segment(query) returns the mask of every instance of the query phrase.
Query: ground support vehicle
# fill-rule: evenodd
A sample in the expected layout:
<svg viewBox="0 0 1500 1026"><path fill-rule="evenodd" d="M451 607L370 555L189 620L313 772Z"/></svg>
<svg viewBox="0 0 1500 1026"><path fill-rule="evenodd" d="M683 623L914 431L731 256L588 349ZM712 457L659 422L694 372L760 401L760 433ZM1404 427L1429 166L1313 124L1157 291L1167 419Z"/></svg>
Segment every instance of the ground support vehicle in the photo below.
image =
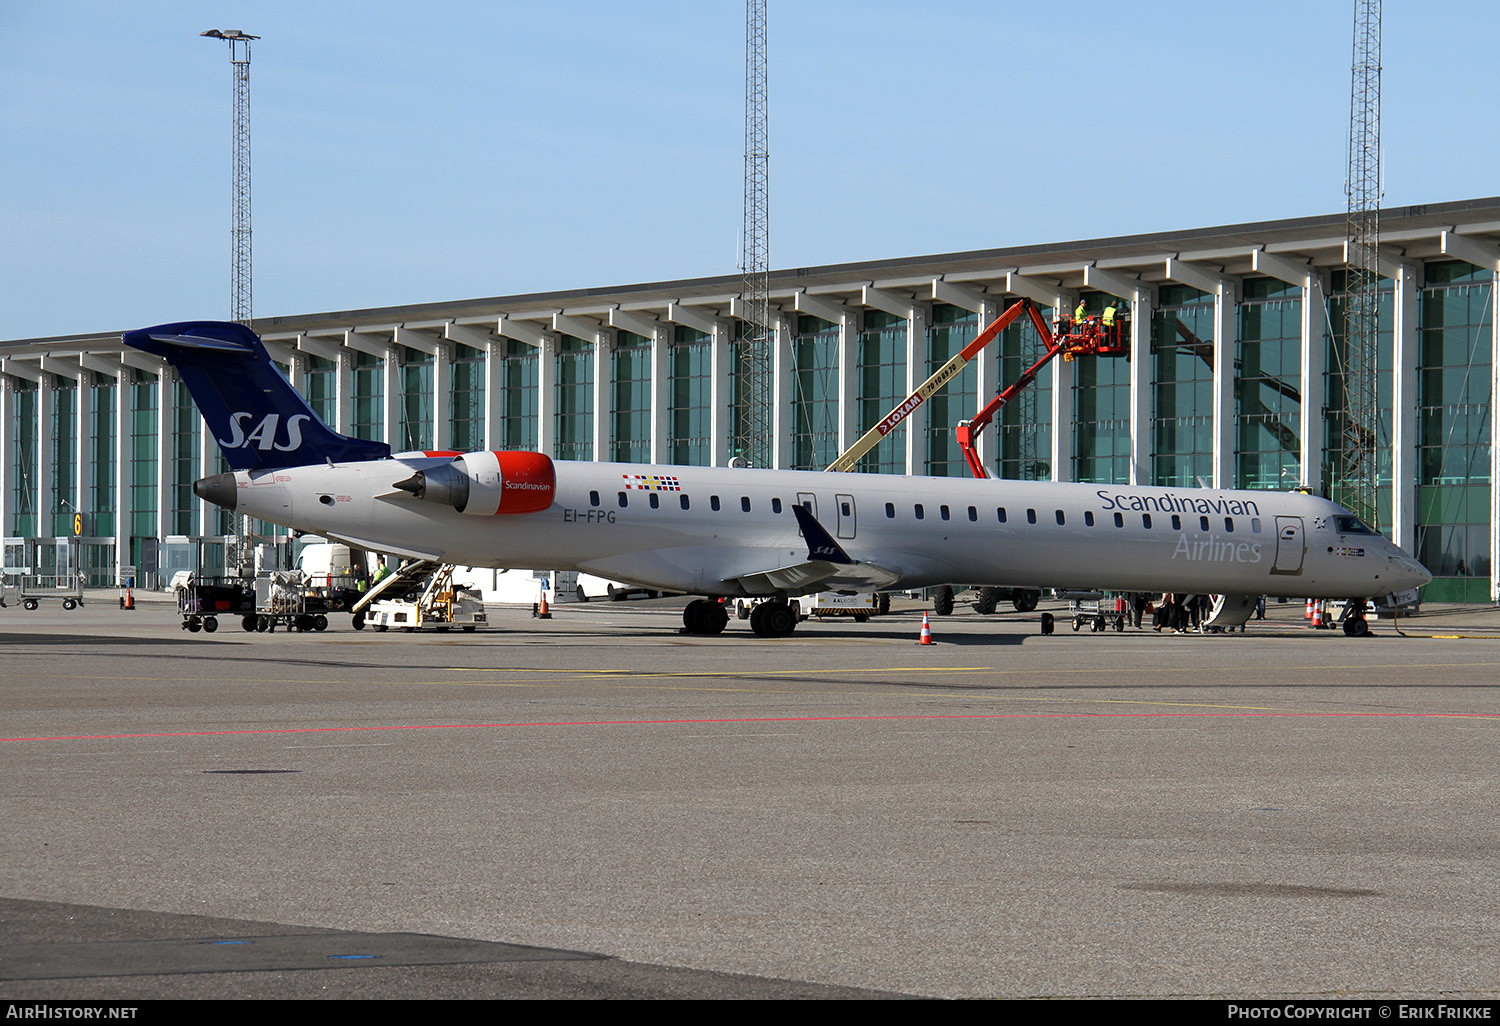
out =
<svg viewBox="0 0 1500 1026"><path fill-rule="evenodd" d="M328 625L326 600L315 591L308 588L300 571L275 571L259 575L255 582L255 609L242 617L242 626L245 631L273 632L279 625L295 631L324 631Z"/></svg>
<svg viewBox="0 0 1500 1026"><path fill-rule="evenodd" d="M1103 632L1111 628L1118 632L1124 631L1128 615L1118 597L1105 595L1101 592L1066 592L1059 595L1068 598L1072 630L1077 632L1086 624L1091 632Z"/></svg>
<svg viewBox="0 0 1500 1026"><path fill-rule="evenodd" d="M821 619L833 617L852 617L857 623L864 623L881 611L880 595L873 592L862 592L850 595L828 591L805 597L801 600L809 616ZM889 602L888 597L885 604L888 610Z"/></svg>
<svg viewBox="0 0 1500 1026"><path fill-rule="evenodd" d="M363 616L363 622L382 632L394 627L408 632L420 629L450 630L457 628L469 633L488 623L483 602L477 590L452 583L454 567L448 564L435 565L415 586L386 589L389 593L360 606L355 616Z"/></svg>
<svg viewBox="0 0 1500 1026"><path fill-rule="evenodd" d="M212 634L219 628L218 617L222 615L228 617L254 615L256 608L255 590L251 582L237 578L216 577L212 578L190 578L174 589L177 595L179 610L182 615L182 629L195 633L201 630Z"/></svg>
<svg viewBox="0 0 1500 1026"><path fill-rule="evenodd" d="M83 575L73 574L58 575L23 575L20 580L19 596L23 609L36 610L42 600L60 600L65 611L83 605Z"/></svg>

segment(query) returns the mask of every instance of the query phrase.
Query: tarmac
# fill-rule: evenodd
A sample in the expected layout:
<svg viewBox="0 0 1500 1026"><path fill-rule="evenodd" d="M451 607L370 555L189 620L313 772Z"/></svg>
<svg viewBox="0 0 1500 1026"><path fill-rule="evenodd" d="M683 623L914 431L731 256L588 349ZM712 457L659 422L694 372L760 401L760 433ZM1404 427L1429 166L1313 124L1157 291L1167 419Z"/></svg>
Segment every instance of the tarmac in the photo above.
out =
<svg viewBox="0 0 1500 1026"><path fill-rule="evenodd" d="M1359 638L1305 628L1300 604L1274 605L1242 635L1163 635L1147 630L1038 634L1036 615L959 613L932 621L936 645L917 645L922 608L912 601L869 623L806 621L790 639L757 639L738 621L718 638L681 633L681 600L556 605L552 620L532 619L529 608L490 606L491 630L468 634L354 632L342 617L325 633L186 633L168 596L146 595L128 612L106 591L75 611L0 609L0 796L0 999L222 998L867 998L871 997L1494 998L1500 989L1500 817L1494 797L1500 765L1500 610L1441 606Z"/></svg>

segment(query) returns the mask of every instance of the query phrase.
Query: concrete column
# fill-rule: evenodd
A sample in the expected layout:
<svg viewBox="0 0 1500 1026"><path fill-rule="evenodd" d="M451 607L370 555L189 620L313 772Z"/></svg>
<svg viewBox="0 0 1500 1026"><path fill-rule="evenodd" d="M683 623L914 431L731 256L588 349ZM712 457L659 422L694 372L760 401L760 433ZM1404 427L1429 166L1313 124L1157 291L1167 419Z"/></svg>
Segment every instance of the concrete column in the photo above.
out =
<svg viewBox="0 0 1500 1026"><path fill-rule="evenodd" d="M539 452L555 457L556 427L555 423L556 397L555 393L556 377L557 341L552 337L548 336L541 339L537 349L538 371L537 375L538 391L538 413L537 448Z"/></svg>
<svg viewBox="0 0 1500 1026"><path fill-rule="evenodd" d="M858 411L859 333L859 314L852 310L839 317L838 326L836 385L837 399L837 451L841 454L860 437Z"/></svg>
<svg viewBox="0 0 1500 1026"><path fill-rule="evenodd" d="M595 462L612 460L611 448L614 390L610 387L613 381L613 359L615 336L611 330L599 330L594 340L594 354L592 393L593 418L592 427L592 457Z"/></svg>
<svg viewBox="0 0 1500 1026"><path fill-rule="evenodd" d="M1492 602L1500 598L1500 561L1496 561L1496 553L1500 553L1500 519L1496 512L1500 507L1500 478L1496 478L1500 470L1500 444L1496 444L1492 425L1490 451L1490 493L1489 548L1491 569L1490 592ZM1492 325L1491 332L1491 413L1492 419L1495 400L1500 396L1500 310L1496 310L1495 301L1500 298L1500 268L1496 268L1492 277L1490 309Z"/></svg>
<svg viewBox="0 0 1500 1026"><path fill-rule="evenodd" d="M793 351L793 318L774 310L771 317L775 325L772 343L773 359L772 404L772 468L785 470L791 466L793 454L792 436L795 423L792 414L792 384L796 369Z"/></svg>
<svg viewBox="0 0 1500 1026"><path fill-rule="evenodd" d="M74 436L75 440L74 500L77 511L84 512L92 509L91 494L93 453L88 412L92 374L82 369L75 378ZM92 519L86 515L84 529L92 535L93 529L88 522Z"/></svg>
<svg viewBox="0 0 1500 1026"><path fill-rule="evenodd" d="M676 326L661 322L653 329L650 357L650 438L649 461L655 464L665 464L670 462L671 444L671 392L672 346Z"/></svg>
<svg viewBox="0 0 1500 1026"><path fill-rule="evenodd" d="M976 372L976 387L974 397L973 412L977 413L998 394L1000 387L996 370L1003 344L1002 338L997 338L975 355L972 365ZM976 454L983 466L993 473L1000 450L998 444L1000 426L998 422L992 422L980 435L975 444ZM1001 303L996 299L985 298L978 309L978 325L976 334L986 329L1002 312ZM969 419L974 413L964 412L959 419Z"/></svg>
<svg viewBox="0 0 1500 1026"><path fill-rule="evenodd" d="M929 366L927 338L931 315L929 306L913 303L907 319L907 394L914 392L936 369ZM914 409L905 421L906 433L905 454L906 474L918 476L927 475L928 432L930 421L928 404L924 403Z"/></svg>
<svg viewBox="0 0 1500 1026"><path fill-rule="evenodd" d="M117 566L132 564L132 555L130 547L133 498L130 489L130 469L133 459L130 432L133 423L134 403L134 379L140 372L122 366L118 380L115 408L115 463L114 472L116 503L115 536Z"/></svg>
<svg viewBox="0 0 1500 1026"><path fill-rule="evenodd" d="M452 373L455 350L453 346L440 345L433 359L431 425L430 433L434 450L450 450L452 446Z"/></svg>
<svg viewBox="0 0 1500 1026"><path fill-rule="evenodd" d="M1152 483L1150 457L1155 441L1153 373L1153 354L1151 350L1151 322L1153 311L1151 294L1141 288L1130 301L1132 305L1129 375L1130 401L1130 448L1129 485L1147 485Z"/></svg>
<svg viewBox="0 0 1500 1026"><path fill-rule="evenodd" d="M0 538L11 536L14 512L13 503L12 452L16 430L15 417L14 380L8 375L0 374ZM0 558L0 567L4 559Z"/></svg>
<svg viewBox="0 0 1500 1026"><path fill-rule="evenodd" d="M1051 480L1057 482L1072 481L1072 461L1076 448L1075 426L1073 412L1073 374L1075 363L1059 358L1052 359L1049 365L1053 372L1051 399L1052 433L1051 440ZM1057 320L1070 315L1076 302L1070 294L1059 293L1053 304Z"/></svg>
<svg viewBox="0 0 1500 1026"><path fill-rule="evenodd" d="M1214 292L1213 348L1214 358L1212 389L1212 483L1215 488L1231 488L1235 486L1234 462L1235 412L1234 401L1235 371L1234 362L1237 344L1236 294L1233 281L1221 281Z"/></svg>
<svg viewBox="0 0 1500 1026"><path fill-rule="evenodd" d="M55 385L53 375L44 372L38 385L37 416L37 454L34 507L37 511L36 537L52 537L54 533L52 526L55 501L53 482L53 468L51 452L53 439L52 424Z"/></svg>
<svg viewBox="0 0 1500 1026"><path fill-rule="evenodd" d="M171 477L169 466L172 387L174 372L164 368L157 376L156 444L157 466L156 492L157 496L156 535L159 544L170 533ZM161 559L158 555L158 568ZM163 582L157 581L157 587Z"/></svg>
<svg viewBox="0 0 1500 1026"><path fill-rule="evenodd" d="M1324 489L1322 466L1324 443L1323 393L1326 360L1325 319L1325 288L1320 272L1309 268L1302 291L1301 331L1302 353L1300 388L1301 397L1299 418L1300 454L1300 485L1315 494L1322 494Z"/></svg>
<svg viewBox="0 0 1500 1026"><path fill-rule="evenodd" d="M352 435L354 357L352 351L341 346L338 353L335 371L335 430L344 435Z"/></svg>
<svg viewBox="0 0 1500 1026"><path fill-rule="evenodd" d="M722 467L727 466L731 417L730 403L731 357L729 346L732 321L717 320L713 328L710 361L710 396L711 466Z"/></svg>
<svg viewBox="0 0 1500 1026"><path fill-rule="evenodd" d="M382 359L383 389L383 439L390 445L393 452L407 449L405 436L401 424L401 414L403 409L400 364L397 347L389 345Z"/></svg>
<svg viewBox="0 0 1500 1026"><path fill-rule="evenodd" d="M1416 481L1420 471L1417 448L1417 421L1418 389L1417 366L1418 341L1416 325L1417 287L1420 268L1411 264L1401 264L1394 279L1392 316L1393 354L1391 425L1392 482L1391 522L1386 527L1393 542L1409 553L1415 553Z"/></svg>

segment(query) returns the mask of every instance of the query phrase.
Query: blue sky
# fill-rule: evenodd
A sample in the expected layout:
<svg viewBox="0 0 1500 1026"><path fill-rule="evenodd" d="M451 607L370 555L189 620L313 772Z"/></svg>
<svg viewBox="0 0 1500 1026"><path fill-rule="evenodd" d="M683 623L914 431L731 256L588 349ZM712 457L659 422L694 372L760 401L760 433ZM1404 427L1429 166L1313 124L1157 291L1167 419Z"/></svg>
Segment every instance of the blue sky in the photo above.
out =
<svg viewBox="0 0 1500 1026"><path fill-rule="evenodd" d="M256 316L271 316L735 273L741 217L745 12L741 0L365 3L297 0L0 0L0 340L130 328L168 320L228 315L231 79L227 44L198 37L205 28L237 28L257 34L252 67ZM770 0L771 265L783 268L1331 213L1342 209L1353 1L977 3L960 0ZM1500 5L1385 3L1383 113L1387 206L1496 196L1491 41L1500 35Z"/></svg>

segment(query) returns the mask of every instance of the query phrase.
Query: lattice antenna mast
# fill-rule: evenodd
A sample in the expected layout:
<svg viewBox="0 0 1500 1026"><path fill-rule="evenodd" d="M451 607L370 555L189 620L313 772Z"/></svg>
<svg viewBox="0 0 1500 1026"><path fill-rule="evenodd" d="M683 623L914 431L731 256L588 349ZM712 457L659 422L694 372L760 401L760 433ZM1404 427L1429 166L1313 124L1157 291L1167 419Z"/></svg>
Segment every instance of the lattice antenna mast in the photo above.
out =
<svg viewBox="0 0 1500 1026"><path fill-rule="evenodd" d="M223 39L229 43L234 82L232 255L230 319L248 325L252 317L251 153L249 94L251 53L251 41L261 38L238 30L214 30L203 31L202 36Z"/></svg>
<svg viewBox="0 0 1500 1026"><path fill-rule="evenodd" d="M1378 378L1379 332L1379 208L1382 195L1380 173L1381 0L1355 0L1347 192L1348 198L1346 268L1344 409L1339 472L1340 494L1334 496L1378 530L1379 416Z"/></svg>
<svg viewBox="0 0 1500 1026"><path fill-rule="evenodd" d="M766 39L766 0L747 0L743 252L743 333L739 351L741 384L734 447L753 467L771 466L772 408L772 365L774 330L770 311L768 183L768 101Z"/></svg>

